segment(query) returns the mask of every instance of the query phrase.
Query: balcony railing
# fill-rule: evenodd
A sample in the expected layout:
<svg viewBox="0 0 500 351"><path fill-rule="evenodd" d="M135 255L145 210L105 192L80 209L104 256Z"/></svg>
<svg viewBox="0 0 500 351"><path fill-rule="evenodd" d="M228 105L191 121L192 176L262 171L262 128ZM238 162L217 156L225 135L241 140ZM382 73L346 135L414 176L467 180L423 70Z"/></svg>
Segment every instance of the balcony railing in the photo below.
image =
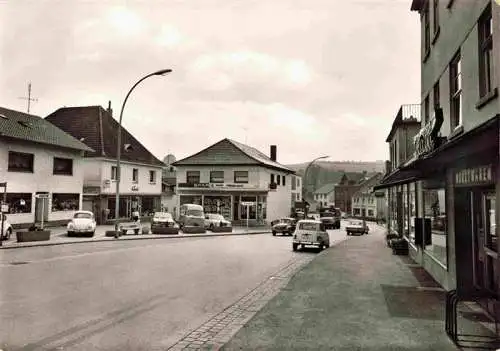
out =
<svg viewBox="0 0 500 351"><path fill-rule="evenodd" d="M399 109L397 117L402 119L403 120L409 120L414 119L418 121L420 121L421 113L421 105L419 104L403 104L405 105L401 105L400 109Z"/></svg>

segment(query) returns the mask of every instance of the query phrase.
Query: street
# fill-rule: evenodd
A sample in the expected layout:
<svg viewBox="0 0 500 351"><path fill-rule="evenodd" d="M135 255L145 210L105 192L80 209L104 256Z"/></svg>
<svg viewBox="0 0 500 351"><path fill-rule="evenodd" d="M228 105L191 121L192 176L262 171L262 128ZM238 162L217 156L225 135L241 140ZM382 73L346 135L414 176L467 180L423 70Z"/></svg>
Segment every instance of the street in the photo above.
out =
<svg viewBox="0 0 500 351"><path fill-rule="evenodd" d="M185 335L246 294L274 273L297 258L316 255L315 251L292 253L290 237L273 237L270 233L260 235L179 239L84 243L71 245L15 249L0 251L0 267L2 278L0 328L1 348L8 350L70 349L75 350L165 350ZM344 230L329 231L332 245L346 238Z"/></svg>

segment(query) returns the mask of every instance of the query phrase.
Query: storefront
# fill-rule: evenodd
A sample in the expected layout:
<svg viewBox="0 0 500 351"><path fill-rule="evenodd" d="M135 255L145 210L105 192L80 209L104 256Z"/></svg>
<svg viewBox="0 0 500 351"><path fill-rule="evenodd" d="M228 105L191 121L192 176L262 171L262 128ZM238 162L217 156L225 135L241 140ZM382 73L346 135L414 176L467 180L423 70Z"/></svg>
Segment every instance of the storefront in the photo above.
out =
<svg viewBox="0 0 500 351"><path fill-rule="evenodd" d="M215 213L222 214L226 219L230 220L236 225L246 223L248 218L249 225L254 225L263 223L267 217L267 192L256 188L245 188L243 184L217 184L217 187L210 183L205 184L197 183L196 187L188 184L180 183L178 188L179 196L179 206L185 204L198 204L204 207L204 213Z"/></svg>

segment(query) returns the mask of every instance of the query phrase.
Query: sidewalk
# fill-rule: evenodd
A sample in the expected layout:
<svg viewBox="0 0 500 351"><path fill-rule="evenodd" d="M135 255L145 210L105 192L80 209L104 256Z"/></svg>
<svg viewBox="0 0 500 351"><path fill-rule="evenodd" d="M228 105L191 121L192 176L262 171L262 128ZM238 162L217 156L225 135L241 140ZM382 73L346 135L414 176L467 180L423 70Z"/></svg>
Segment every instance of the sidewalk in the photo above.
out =
<svg viewBox="0 0 500 351"><path fill-rule="evenodd" d="M385 244L383 227L379 226L371 234L351 238L325 251L292 278L287 286L246 324L221 350L381 350L459 350L445 334L444 321L445 293L423 269L404 256L395 256ZM461 320L461 329L471 323L476 330L488 331L478 324Z"/></svg>
<svg viewBox="0 0 500 351"><path fill-rule="evenodd" d="M8 249L39 246L48 246L66 244L82 243L106 241L129 240L161 239L176 238L201 237L238 235L246 235L270 233L271 232L270 228L264 227L233 227L233 231L230 233L214 233L207 230L206 233L196 234L184 234L180 231L179 234L170 235L152 234L140 234L138 235L128 234L117 239L113 237L105 237L105 231L115 230L113 225L101 225L97 227L94 237L90 238L86 237L68 237L67 234L66 227L51 227L46 229L51 230L51 236L49 241L41 241L17 243L16 238L15 231L8 242L4 240L0 249ZM145 223L144 226L149 226L149 223Z"/></svg>

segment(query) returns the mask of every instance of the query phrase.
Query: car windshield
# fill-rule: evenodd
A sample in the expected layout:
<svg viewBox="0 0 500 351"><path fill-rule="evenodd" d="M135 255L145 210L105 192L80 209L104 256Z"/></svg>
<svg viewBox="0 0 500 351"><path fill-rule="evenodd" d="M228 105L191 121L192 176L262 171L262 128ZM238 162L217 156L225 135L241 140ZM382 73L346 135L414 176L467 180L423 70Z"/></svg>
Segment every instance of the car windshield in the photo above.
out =
<svg viewBox="0 0 500 351"><path fill-rule="evenodd" d="M92 215L89 213L76 213L74 216L74 218L81 218L88 219L92 219Z"/></svg>
<svg viewBox="0 0 500 351"><path fill-rule="evenodd" d="M320 230L320 225L319 223L305 222L299 224L299 229L304 230Z"/></svg>
<svg viewBox="0 0 500 351"><path fill-rule="evenodd" d="M320 216L323 217L332 217L334 216L333 213L329 212L325 212Z"/></svg>
<svg viewBox="0 0 500 351"><path fill-rule="evenodd" d="M191 209L192 210L187 210L186 214L189 216L202 217L203 217L203 211L199 210Z"/></svg>
<svg viewBox="0 0 500 351"><path fill-rule="evenodd" d="M361 227L362 223L361 221L350 221L350 224L353 225L360 225Z"/></svg>
<svg viewBox="0 0 500 351"><path fill-rule="evenodd" d="M209 217L209 219L220 220L224 220L224 217L222 215L218 214L210 214Z"/></svg>
<svg viewBox="0 0 500 351"><path fill-rule="evenodd" d="M286 219L280 219L278 223L282 223L287 224L291 223L291 220L289 219L284 218Z"/></svg>
<svg viewBox="0 0 500 351"><path fill-rule="evenodd" d="M172 219L172 215L169 213L155 213L154 216L154 218L159 219Z"/></svg>

